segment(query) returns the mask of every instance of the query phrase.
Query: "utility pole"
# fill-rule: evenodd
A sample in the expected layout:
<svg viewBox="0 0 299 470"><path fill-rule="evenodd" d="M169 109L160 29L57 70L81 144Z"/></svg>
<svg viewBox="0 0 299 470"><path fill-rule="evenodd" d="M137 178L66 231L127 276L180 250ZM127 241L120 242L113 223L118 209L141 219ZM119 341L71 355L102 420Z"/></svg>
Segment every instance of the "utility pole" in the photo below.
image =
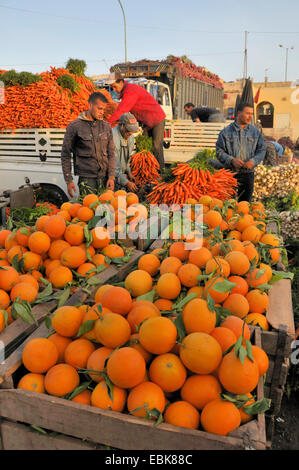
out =
<svg viewBox="0 0 299 470"><path fill-rule="evenodd" d="M247 49L248 35L248 31L245 31L245 39L244 56L244 64L243 81L243 87L245 83L245 82L247 78L247 65L248 53Z"/></svg>
<svg viewBox="0 0 299 470"><path fill-rule="evenodd" d="M280 44L279 47L286 49L286 53L285 68L285 82L287 82L288 68L288 53L289 49L292 50L295 48L294 46L288 47L285 46Z"/></svg>
<svg viewBox="0 0 299 470"><path fill-rule="evenodd" d="M124 35L125 51L125 63L127 63L127 40L126 23L126 19L124 9L122 4L120 0L118 0L118 2L122 10L124 22Z"/></svg>

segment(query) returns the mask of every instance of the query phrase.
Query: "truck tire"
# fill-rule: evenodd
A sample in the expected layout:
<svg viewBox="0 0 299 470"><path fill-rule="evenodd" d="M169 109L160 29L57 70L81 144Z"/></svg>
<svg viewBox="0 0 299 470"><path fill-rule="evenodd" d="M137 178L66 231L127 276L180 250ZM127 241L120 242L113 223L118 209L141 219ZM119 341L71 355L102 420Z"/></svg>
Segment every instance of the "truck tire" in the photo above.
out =
<svg viewBox="0 0 299 470"><path fill-rule="evenodd" d="M44 183L46 184L41 183L39 189L35 191L36 202L40 203L41 202L50 202L48 203L54 204L58 207L60 207L63 203L68 201L69 199L63 190L57 186L53 184Z"/></svg>

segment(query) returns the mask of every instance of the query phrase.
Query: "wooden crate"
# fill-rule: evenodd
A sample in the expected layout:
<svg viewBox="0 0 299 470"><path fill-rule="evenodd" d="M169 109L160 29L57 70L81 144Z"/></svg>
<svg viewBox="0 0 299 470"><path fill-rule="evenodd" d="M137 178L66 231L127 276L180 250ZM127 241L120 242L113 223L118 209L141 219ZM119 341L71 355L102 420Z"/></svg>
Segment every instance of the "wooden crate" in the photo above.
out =
<svg viewBox="0 0 299 470"><path fill-rule="evenodd" d="M28 324L20 318L16 320L5 328L0 334L0 359L7 359L19 345L44 321L48 314L57 308L57 301L54 300L49 302L44 303L34 306L32 310L38 324ZM72 296L68 300L65 305L74 305L79 302L83 303L94 294L100 285L108 282L121 281L130 271L136 264L138 260L144 253L136 249L127 263L118 268L112 264L100 273L92 277L93 281L98 280L97 284L90 287L91 296L85 290L78 288ZM3 379L0 373L0 384Z"/></svg>
<svg viewBox="0 0 299 470"><path fill-rule="evenodd" d="M291 285L291 281L287 279L282 279L274 284L269 293L269 306L266 315L270 327L269 331L261 331L261 335L262 347L269 357L270 365L266 376L265 387L265 396L271 399L272 404L270 412L267 415L267 434L272 440L275 416L279 413L290 364L291 346L295 336L295 329L292 305Z"/></svg>
<svg viewBox="0 0 299 470"><path fill-rule="evenodd" d="M169 220L165 217L160 216L162 215L158 215L150 217L146 220L144 225L140 231L140 233L136 241L136 245L138 250L144 251L148 250L153 243L157 240L163 230L169 225Z"/></svg>
<svg viewBox="0 0 299 470"><path fill-rule="evenodd" d="M227 436L219 436L199 430L191 430L170 425L165 423L155 426L152 421L148 421L129 415L101 409L69 401L44 394L39 394L15 388L17 382L23 344L9 358L10 364L5 366L8 375L5 388L0 384L0 427L2 448L6 450L24 449L28 450L51 449L102 449L108 446L116 449L135 450L235 450L253 449L262 450L266 449L265 417L262 413L250 422L242 426ZM43 323L30 338L45 336L47 330ZM261 345L260 329L253 329L254 344ZM261 378L257 388L257 399L263 399L263 383ZM37 426L47 431L45 436L35 431L27 425ZM53 431L61 435L52 435Z"/></svg>

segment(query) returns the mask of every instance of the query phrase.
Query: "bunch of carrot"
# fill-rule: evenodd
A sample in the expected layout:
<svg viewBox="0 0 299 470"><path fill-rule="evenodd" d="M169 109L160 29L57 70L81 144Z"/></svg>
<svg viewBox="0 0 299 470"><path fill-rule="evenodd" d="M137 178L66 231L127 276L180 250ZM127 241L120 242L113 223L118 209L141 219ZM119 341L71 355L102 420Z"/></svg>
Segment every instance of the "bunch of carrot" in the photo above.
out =
<svg viewBox="0 0 299 470"><path fill-rule="evenodd" d="M155 186L153 190L147 197L149 203L154 204L177 204L181 205L185 203L189 198L197 199L197 194L192 187L189 186L182 181L177 179L173 182L169 183L163 182L159 183Z"/></svg>
<svg viewBox="0 0 299 470"><path fill-rule="evenodd" d="M159 175L160 166L158 162L152 153L145 151L141 151L131 156L130 163L131 170L133 175L134 176L138 186L149 183L157 184L160 174Z"/></svg>
<svg viewBox="0 0 299 470"><path fill-rule="evenodd" d="M208 170L204 170L193 167L186 163L180 163L172 171L174 176L175 176L189 186L190 185L197 194L199 199L202 195L206 195L223 200L228 199L236 193L237 181L234 177L234 173L227 169L222 169L213 173Z"/></svg>
<svg viewBox="0 0 299 470"><path fill-rule="evenodd" d="M223 169L212 173L208 170L204 170L190 167L188 163L180 163L171 169L171 173L175 180L171 182L161 182L156 185L151 193L146 197L151 204L183 204L189 199L199 200L201 196L208 195L214 198L225 200L233 196L236 192L237 181L229 170Z"/></svg>
<svg viewBox="0 0 299 470"><path fill-rule="evenodd" d="M26 87L14 86L5 88L5 100L4 104L0 105L0 130L6 129L27 128L66 128L71 121L77 118L79 114L87 109L87 103L89 95L96 90L95 85L85 77L79 76L72 74L66 69L61 68L57 69L51 67L51 70L40 74L42 81L30 85ZM78 90L73 94L69 93L69 90L65 89L58 85L57 80L59 77L66 74L71 75L79 86ZM115 110L117 106L113 101L109 93L104 90L99 90L108 98L109 102L104 118L108 120Z"/></svg>

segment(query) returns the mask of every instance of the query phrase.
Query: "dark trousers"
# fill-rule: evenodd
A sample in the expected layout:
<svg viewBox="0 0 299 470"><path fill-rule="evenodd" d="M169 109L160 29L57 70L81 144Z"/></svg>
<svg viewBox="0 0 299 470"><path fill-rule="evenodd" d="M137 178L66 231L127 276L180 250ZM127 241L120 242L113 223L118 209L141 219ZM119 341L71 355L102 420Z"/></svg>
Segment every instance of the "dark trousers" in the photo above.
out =
<svg viewBox="0 0 299 470"><path fill-rule="evenodd" d="M164 169L165 165L164 159L164 155L163 146L164 136L165 120L164 120L152 128L150 129L146 129L144 130L144 134L152 138L153 146L153 153L155 157L159 163L160 167L160 169Z"/></svg>
<svg viewBox="0 0 299 470"><path fill-rule="evenodd" d="M93 193L98 193L99 188L107 186L106 185L106 179L107 178L103 179L88 177L82 177L80 176L78 181L79 191L80 191L80 195L85 195Z"/></svg>
<svg viewBox="0 0 299 470"><path fill-rule="evenodd" d="M252 197L254 190L254 172L249 172L247 173L237 173L235 177L237 179L238 183L238 201L246 201L251 202Z"/></svg>

